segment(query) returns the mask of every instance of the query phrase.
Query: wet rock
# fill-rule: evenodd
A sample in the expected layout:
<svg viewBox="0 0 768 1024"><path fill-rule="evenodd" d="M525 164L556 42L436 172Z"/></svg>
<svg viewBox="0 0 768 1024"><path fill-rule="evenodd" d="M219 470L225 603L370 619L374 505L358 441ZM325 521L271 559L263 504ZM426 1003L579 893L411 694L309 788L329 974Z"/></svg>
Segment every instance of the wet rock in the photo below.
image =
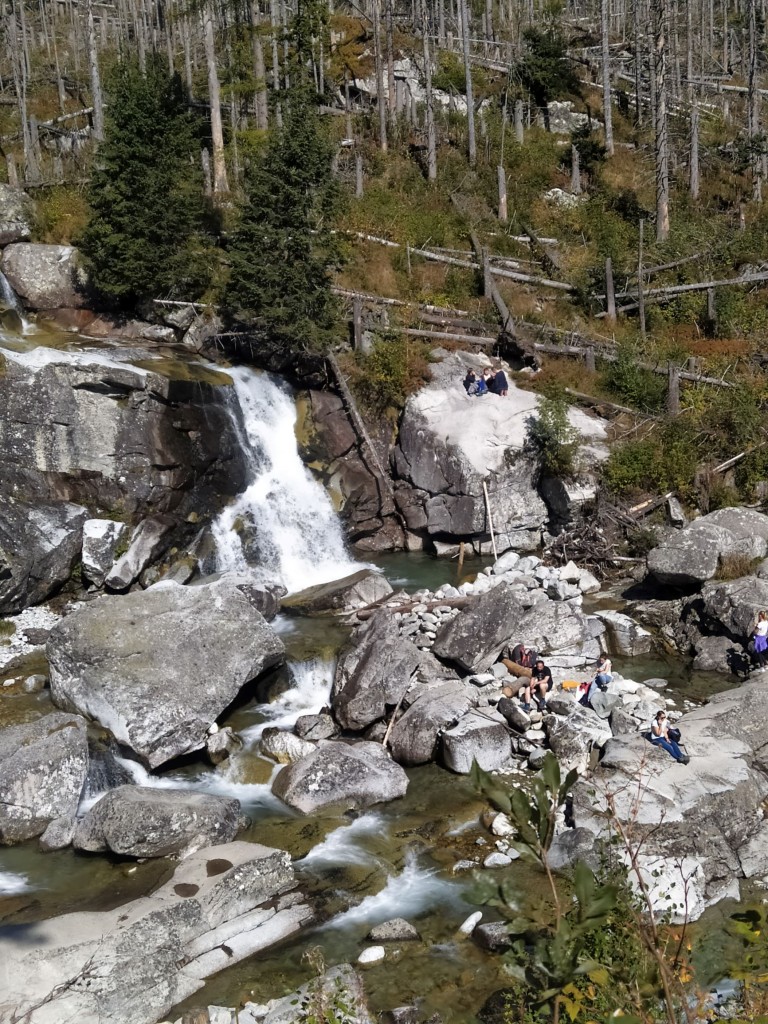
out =
<svg viewBox="0 0 768 1024"><path fill-rule="evenodd" d="M103 797L78 821L73 840L75 849L91 852L110 852L120 855L146 858L184 856L207 846L230 842L236 836L240 822L240 801L182 789L161 789L128 785L112 790Z"/></svg>
<svg viewBox="0 0 768 1024"><path fill-rule="evenodd" d="M76 820L74 816L63 815L50 822L41 836L39 842L40 849L44 852L58 851L67 847L72 843L76 825Z"/></svg>
<svg viewBox="0 0 768 1024"><path fill-rule="evenodd" d="M74 818L86 776L88 764L88 749L85 722L77 716L55 712L28 723L0 729L0 775L2 779L2 799L0 803L0 844L11 845L40 835L55 818Z"/></svg>
<svg viewBox="0 0 768 1024"><path fill-rule="evenodd" d="M12 243L24 241L30 237L35 216L35 205L33 200L21 189L0 183L0 246L6 246Z"/></svg>
<svg viewBox="0 0 768 1024"><path fill-rule="evenodd" d="M272 792L290 806L306 814L312 813L328 807L343 809L361 809L402 797L408 788L408 778L403 769L391 759L380 744L365 741L353 744L336 741L322 741L311 754L281 770L272 784Z"/></svg>
<svg viewBox="0 0 768 1024"><path fill-rule="evenodd" d="M482 911L476 911L467 917L458 930L458 934L465 936L468 936L472 934L476 926L482 921L483 915Z"/></svg>
<svg viewBox="0 0 768 1024"><path fill-rule="evenodd" d="M243 740L229 726L210 734L206 742L206 753L211 762L216 765L221 763L243 747Z"/></svg>
<svg viewBox="0 0 768 1024"><path fill-rule="evenodd" d="M455 726L444 731L442 735L442 760L446 768L461 774L469 774L475 761L485 771L496 771L509 763L511 751L509 730L504 717L492 709L478 709L469 712L461 718Z"/></svg>
<svg viewBox="0 0 768 1024"><path fill-rule="evenodd" d="M89 363L82 356L40 347L31 355L7 353L0 385L0 483L5 494L21 494L33 504L67 501L102 511L101 518L137 518L178 510L180 520L190 511L213 511L229 496L241 492L245 475L244 455L231 418L229 404L234 398L234 385L227 375L208 370L205 381L166 376L109 360L97 351Z"/></svg>
<svg viewBox="0 0 768 1024"><path fill-rule="evenodd" d="M419 941L420 936L416 928L403 918L395 918L373 927L367 937L368 941L376 943L390 942Z"/></svg>
<svg viewBox="0 0 768 1024"><path fill-rule="evenodd" d="M385 598L394 591L384 576L371 570L363 569L348 576L336 581L311 587L291 596L284 604L285 609L297 614L310 615L341 614L361 608Z"/></svg>
<svg viewBox="0 0 768 1024"><path fill-rule="evenodd" d="M511 942L508 927L502 922L486 922L477 926L472 934L472 938L481 948L494 953L503 952L510 948Z"/></svg>
<svg viewBox="0 0 768 1024"><path fill-rule="evenodd" d="M358 1024L375 1024L374 1018L368 1009L363 982L359 973L349 964L341 964L328 970L319 978L314 979L290 995L281 999L271 1001L265 1008L267 1012L261 1024L297 1024L297 1007L304 1005L333 1006L337 1001L347 1007L348 1018Z"/></svg>
<svg viewBox="0 0 768 1024"><path fill-rule="evenodd" d="M87 305L87 294L88 278L76 249L70 246L17 242L4 247L0 261L0 268L15 291L23 301L26 308L33 310L50 310L65 307L74 309Z"/></svg>
<svg viewBox="0 0 768 1024"><path fill-rule="evenodd" d="M435 758L439 737L444 729L449 728L468 712L478 698L476 689L469 684L456 680L437 680L420 685L413 703L397 721L390 734L390 747L393 757L398 763L410 766L427 763Z"/></svg>
<svg viewBox="0 0 768 1024"><path fill-rule="evenodd" d="M612 653L624 657L634 657L649 653L652 649L652 637L650 633L627 615L614 611L597 611L594 616L606 625Z"/></svg>
<svg viewBox="0 0 768 1024"><path fill-rule="evenodd" d="M741 555L749 559L764 558L768 552L768 517L754 510L741 508L725 508L702 516L669 537L649 553L647 563L649 572L661 583L682 588L698 586L715 577L721 558L733 555Z"/></svg>
<svg viewBox="0 0 768 1024"><path fill-rule="evenodd" d="M281 764L289 764L299 761L313 752L315 748L314 744L305 739L303 739L291 732L272 727L264 730L259 741L260 750L262 754L271 758Z"/></svg>
<svg viewBox="0 0 768 1024"><path fill-rule="evenodd" d="M16 614L28 606L40 603L57 590L69 579L80 555L83 525L87 517L86 509L69 503L47 504L32 503L0 495L0 614Z"/></svg>
<svg viewBox="0 0 768 1024"><path fill-rule="evenodd" d="M201 988L205 979L288 938L311 918L311 910L289 891L295 885L289 854L252 843L236 842L202 850L178 864L172 878L149 895L110 911L69 914L37 923L32 935L27 926L4 929L0 950L8 978L0 1002L0 1013L17 1012L34 1024L50 1021L129 1021L133 1024L155 1024L173 1007ZM94 983L93 964L98 964L98 983ZM74 986L72 978L90 978Z"/></svg>
<svg viewBox="0 0 768 1024"><path fill-rule="evenodd" d="M162 515L145 518L133 531L127 550L114 564L106 575L104 582L109 589L121 591L126 590L168 545L168 536L174 525L175 521L172 517Z"/></svg>
<svg viewBox="0 0 768 1024"><path fill-rule="evenodd" d="M162 583L146 591L120 596L104 596L74 611L58 624L48 639L52 700L60 707L94 718L152 768L205 746L208 730L245 684L284 658L283 643L235 585L223 579L215 583L189 587Z"/></svg>
<svg viewBox="0 0 768 1024"><path fill-rule="evenodd" d="M305 715L298 718L294 726L294 733L303 739L316 742L320 740L330 739L338 735L339 729L331 715L322 713L315 715Z"/></svg>
<svg viewBox="0 0 768 1024"><path fill-rule="evenodd" d="M45 687L48 681L47 676L40 674L34 674L25 678L23 683L22 688L25 693L38 693L45 689Z"/></svg>
<svg viewBox="0 0 768 1024"><path fill-rule="evenodd" d="M384 717L388 707L394 708L411 685L422 660L422 655L410 640L401 636L399 625L387 609L380 609L372 617L364 630L354 634L351 641L339 656L331 697L334 715L344 729L359 730Z"/></svg>
<svg viewBox="0 0 768 1024"><path fill-rule="evenodd" d="M98 587L102 586L115 560L115 554L127 528L126 523L105 519L88 519L83 526L82 557L82 570L84 578Z"/></svg>

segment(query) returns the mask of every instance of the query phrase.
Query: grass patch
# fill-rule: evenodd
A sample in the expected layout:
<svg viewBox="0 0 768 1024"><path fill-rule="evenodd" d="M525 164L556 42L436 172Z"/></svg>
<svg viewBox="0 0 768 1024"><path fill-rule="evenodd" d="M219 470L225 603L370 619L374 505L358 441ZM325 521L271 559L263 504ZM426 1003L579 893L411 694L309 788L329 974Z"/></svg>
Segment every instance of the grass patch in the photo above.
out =
<svg viewBox="0 0 768 1024"><path fill-rule="evenodd" d="M729 581L752 575L762 559L755 559L743 554L729 554L720 557L715 579L722 581Z"/></svg>

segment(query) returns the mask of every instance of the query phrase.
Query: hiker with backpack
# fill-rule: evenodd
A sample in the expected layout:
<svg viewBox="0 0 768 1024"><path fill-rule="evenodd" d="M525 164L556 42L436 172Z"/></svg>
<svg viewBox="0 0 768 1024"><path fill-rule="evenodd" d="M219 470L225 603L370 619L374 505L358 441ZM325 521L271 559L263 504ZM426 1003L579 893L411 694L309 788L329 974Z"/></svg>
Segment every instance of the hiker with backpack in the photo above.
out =
<svg viewBox="0 0 768 1024"><path fill-rule="evenodd" d="M681 736L679 730L670 729L666 714L662 709L656 715L651 724L650 742L655 746L661 747L680 763L689 764L690 757L681 750L679 744Z"/></svg>

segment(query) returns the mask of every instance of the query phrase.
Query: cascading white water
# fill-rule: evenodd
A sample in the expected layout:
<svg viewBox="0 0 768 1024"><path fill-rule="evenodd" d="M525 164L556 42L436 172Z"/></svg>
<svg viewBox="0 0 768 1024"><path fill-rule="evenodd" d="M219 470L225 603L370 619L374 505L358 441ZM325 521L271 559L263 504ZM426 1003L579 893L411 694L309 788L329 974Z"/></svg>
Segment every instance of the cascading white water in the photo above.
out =
<svg viewBox="0 0 768 1024"><path fill-rule="evenodd" d="M276 727L290 730L301 715L317 714L329 701L335 669L335 659L318 657L304 662L289 662L287 666L292 678L294 685L279 696L274 702L260 706L258 710L267 720L242 731L242 736L249 742L257 741L266 727Z"/></svg>
<svg viewBox="0 0 768 1024"><path fill-rule="evenodd" d="M21 333L25 335L34 332L35 329L33 324L25 318L23 308L17 295L4 274L0 270L0 303L5 306L13 313L17 316L21 324Z"/></svg>
<svg viewBox="0 0 768 1024"><path fill-rule="evenodd" d="M12 872L0 871L0 895L16 895L25 892L30 891L31 887L26 876Z"/></svg>
<svg viewBox="0 0 768 1024"><path fill-rule="evenodd" d="M294 431L296 416L295 402L287 387L279 384L270 376L245 367L238 367L229 371L234 381L238 407L231 410L233 424L248 460L249 485L217 518L212 525L218 571L246 572L258 568L258 574L283 584L290 593L351 574L361 567L347 553L340 523L327 494L300 460ZM255 552L250 557L257 565L249 566L249 551Z"/></svg>

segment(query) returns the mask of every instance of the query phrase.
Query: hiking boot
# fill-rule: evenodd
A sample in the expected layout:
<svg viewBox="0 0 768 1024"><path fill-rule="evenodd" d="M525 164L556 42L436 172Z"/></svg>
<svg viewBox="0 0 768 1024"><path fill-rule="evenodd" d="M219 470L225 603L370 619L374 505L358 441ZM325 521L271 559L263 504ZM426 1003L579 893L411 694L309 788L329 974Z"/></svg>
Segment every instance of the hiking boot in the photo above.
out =
<svg viewBox="0 0 768 1024"><path fill-rule="evenodd" d="M542 699L537 704L539 712L545 713L547 709L546 701Z"/></svg>
<svg viewBox="0 0 768 1024"><path fill-rule="evenodd" d="M683 755L680 761L680 763L687 765L690 761L690 756L686 755Z"/></svg>
<svg viewBox="0 0 768 1024"><path fill-rule="evenodd" d="M522 710L527 713L531 711L532 709L531 705L528 703L523 702L521 705Z"/></svg>

